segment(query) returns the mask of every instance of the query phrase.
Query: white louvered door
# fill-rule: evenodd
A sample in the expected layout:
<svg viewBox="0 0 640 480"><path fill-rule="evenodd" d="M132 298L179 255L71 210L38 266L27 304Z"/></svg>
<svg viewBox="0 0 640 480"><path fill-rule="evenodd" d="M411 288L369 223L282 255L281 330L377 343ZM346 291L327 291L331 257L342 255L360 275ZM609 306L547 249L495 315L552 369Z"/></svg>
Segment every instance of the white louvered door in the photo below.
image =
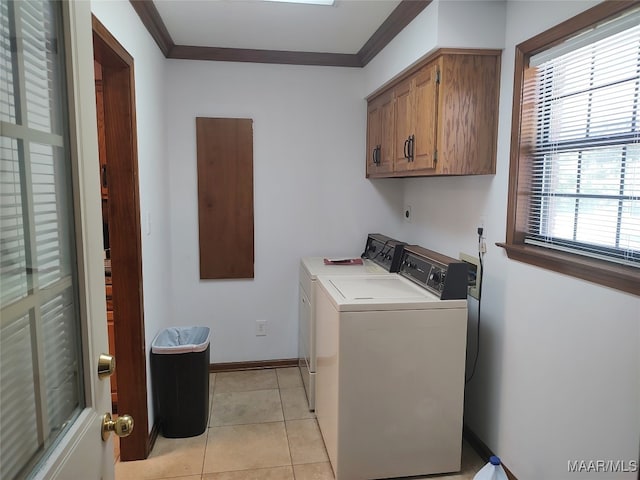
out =
<svg viewBox="0 0 640 480"><path fill-rule="evenodd" d="M107 350L102 255L102 232L99 190L90 3L84 2L20 1L0 0L0 478L9 480L23 478L113 478L113 452L111 442L101 442L100 416L110 410L109 382L97 379L97 358Z"/></svg>

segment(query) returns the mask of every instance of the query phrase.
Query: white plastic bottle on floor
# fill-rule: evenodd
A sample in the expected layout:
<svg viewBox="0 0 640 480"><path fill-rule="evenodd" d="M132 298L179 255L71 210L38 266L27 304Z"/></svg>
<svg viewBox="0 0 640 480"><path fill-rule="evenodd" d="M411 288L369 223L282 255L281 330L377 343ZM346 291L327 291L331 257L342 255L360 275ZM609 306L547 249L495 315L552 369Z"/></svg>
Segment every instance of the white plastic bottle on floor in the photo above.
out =
<svg viewBox="0 0 640 480"><path fill-rule="evenodd" d="M491 456L488 463L473 477L473 480L509 480L501 464L499 457L495 456Z"/></svg>

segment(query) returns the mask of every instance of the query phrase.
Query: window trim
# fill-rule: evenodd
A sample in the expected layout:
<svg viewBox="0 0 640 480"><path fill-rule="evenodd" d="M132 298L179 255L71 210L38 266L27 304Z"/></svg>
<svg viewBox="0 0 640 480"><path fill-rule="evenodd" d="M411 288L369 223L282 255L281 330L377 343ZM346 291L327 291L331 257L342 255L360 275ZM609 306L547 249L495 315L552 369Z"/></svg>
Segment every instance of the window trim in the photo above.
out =
<svg viewBox="0 0 640 480"><path fill-rule="evenodd" d="M640 296L640 269L607 261L524 243L524 231L528 219L525 206L529 198L524 189L519 190L519 185L527 185L529 178L524 169L519 168L527 162L526 154L521 154L520 139L522 112L521 104L524 80L524 72L531 56L555 46L566 39L627 10L638 6L638 2L633 0L605 1L515 46L515 60L509 176L506 234L506 241L497 245L504 248L509 258Z"/></svg>

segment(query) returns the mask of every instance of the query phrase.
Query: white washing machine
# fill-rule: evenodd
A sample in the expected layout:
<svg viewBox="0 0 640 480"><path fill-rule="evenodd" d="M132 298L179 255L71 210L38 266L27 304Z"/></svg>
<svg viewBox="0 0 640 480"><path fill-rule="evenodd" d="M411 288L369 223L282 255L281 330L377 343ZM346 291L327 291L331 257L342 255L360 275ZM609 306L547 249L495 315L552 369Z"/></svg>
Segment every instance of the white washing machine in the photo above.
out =
<svg viewBox="0 0 640 480"><path fill-rule="evenodd" d="M301 260L299 278L299 366L311 412L315 409L316 341L315 327L316 311L317 279L319 275L389 275L398 270L401 259L403 243L379 234L369 234L365 248L365 254L361 265L350 264L346 262L342 264L325 264L324 257L306 257Z"/></svg>
<svg viewBox="0 0 640 480"><path fill-rule="evenodd" d="M336 480L361 480L455 472L461 469L461 454L467 320L466 270L450 269L437 262L417 260L410 255L403 263L400 275L386 276L319 276L317 280L317 371L316 414ZM460 299L444 300L453 293ZM463 284L452 288L453 283Z"/></svg>

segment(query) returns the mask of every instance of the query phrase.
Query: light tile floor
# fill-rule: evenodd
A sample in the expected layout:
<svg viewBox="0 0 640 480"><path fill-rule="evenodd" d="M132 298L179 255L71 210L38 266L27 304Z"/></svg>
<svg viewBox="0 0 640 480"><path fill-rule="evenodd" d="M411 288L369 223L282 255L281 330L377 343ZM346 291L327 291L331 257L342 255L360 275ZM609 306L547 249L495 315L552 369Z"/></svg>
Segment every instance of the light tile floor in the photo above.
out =
<svg viewBox="0 0 640 480"><path fill-rule="evenodd" d="M207 430L200 436L181 439L167 439L159 435L148 460L116 463L116 480L156 480L161 479L184 480L334 480L322 438L314 414L308 411L305 395L298 368L283 368L210 374L210 416ZM424 477L448 480L471 480L484 463L472 448L463 443L463 472L454 475Z"/></svg>

